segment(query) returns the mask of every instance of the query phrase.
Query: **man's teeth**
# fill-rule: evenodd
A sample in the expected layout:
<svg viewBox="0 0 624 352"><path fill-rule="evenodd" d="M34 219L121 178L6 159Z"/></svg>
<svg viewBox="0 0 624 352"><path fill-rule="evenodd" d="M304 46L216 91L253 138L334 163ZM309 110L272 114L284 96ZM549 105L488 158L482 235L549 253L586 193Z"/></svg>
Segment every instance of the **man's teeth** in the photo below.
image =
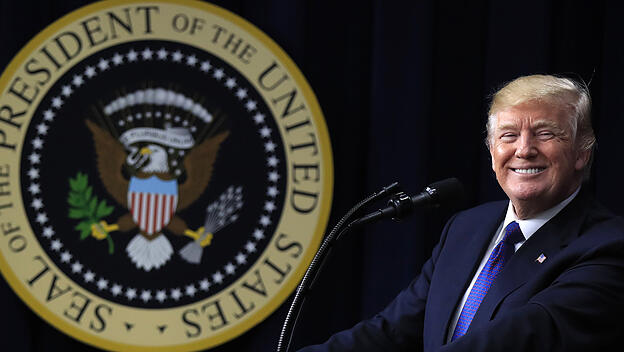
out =
<svg viewBox="0 0 624 352"><path fill-rule="evenodd" d="M533 174L538 173L544 170L544 168L530 168L528 169L514 169L515 172L520 173L529 174Z"/></svg>

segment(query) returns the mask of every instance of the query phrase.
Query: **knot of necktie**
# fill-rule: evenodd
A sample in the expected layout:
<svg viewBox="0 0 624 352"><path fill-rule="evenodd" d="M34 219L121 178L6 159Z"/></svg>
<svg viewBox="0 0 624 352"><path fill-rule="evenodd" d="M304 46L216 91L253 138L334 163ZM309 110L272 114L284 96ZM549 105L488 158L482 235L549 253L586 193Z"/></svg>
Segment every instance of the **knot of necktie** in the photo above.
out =
<svg viewBox="0 0 624 352"><path fill-rule="evenodd" d="M513 245L520 242L525 240L524 235L523 235L518 223L515 221L513 221L506 226L504 235L502 241L504 241L508 244Z"/></svg>

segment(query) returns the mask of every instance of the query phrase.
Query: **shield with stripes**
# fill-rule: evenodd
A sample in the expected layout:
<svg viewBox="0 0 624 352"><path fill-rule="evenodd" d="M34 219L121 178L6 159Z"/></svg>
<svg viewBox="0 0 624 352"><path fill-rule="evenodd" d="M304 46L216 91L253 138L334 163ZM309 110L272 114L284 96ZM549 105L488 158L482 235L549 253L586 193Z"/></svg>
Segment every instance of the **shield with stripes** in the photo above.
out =
<svg viewBox="0 0 624 352"><path fill-rule="evenodd" d="M144 233L150 236L159 234L161 229L168 224L176 210L178 199L178 189L177 180L161 180L156 176L143 179L136 177L131 177L129 185L127 198L128 206L132 214L134 221Z"/></svg>

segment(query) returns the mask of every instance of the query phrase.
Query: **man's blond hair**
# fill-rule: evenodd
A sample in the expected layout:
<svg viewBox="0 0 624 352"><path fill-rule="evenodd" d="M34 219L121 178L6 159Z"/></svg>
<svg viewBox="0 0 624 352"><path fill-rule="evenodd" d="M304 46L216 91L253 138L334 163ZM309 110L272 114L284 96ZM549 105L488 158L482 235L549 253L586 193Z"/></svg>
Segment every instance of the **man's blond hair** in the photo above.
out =
<svg viewBox="0 0 624 352"><path fill-rule="evenodd" d="M549 75L533 75L520 77L506 84L493 95L488 115L486 144L490 147L497 118L498 113L509 108L531 101L543 102L558 105L570 111L570 125L575 143L582 150L588 150L592 149L596 141L591 122L591 100L587 86L571 79Z"/></svg>

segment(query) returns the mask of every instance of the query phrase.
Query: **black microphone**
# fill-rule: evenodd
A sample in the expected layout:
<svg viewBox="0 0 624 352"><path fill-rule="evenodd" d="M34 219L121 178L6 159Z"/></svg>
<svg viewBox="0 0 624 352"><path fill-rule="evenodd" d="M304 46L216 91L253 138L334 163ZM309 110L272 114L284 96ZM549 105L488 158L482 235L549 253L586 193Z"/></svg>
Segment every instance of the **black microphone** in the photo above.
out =
<svg viewBox="0 0 624 352"><path fill-rule="evenodd" d="M410 215L416 208L423 207L436 207L443 203L454 202L461 200L464 194L463 184L456 178L449 178L444 180L433 183L425 188L425 190L418 194L411 197L402 192L398 193L389 200L387 207L368 214L355 221L352 225L361 225L384 218L391 218L398 221Z"/></svg>

